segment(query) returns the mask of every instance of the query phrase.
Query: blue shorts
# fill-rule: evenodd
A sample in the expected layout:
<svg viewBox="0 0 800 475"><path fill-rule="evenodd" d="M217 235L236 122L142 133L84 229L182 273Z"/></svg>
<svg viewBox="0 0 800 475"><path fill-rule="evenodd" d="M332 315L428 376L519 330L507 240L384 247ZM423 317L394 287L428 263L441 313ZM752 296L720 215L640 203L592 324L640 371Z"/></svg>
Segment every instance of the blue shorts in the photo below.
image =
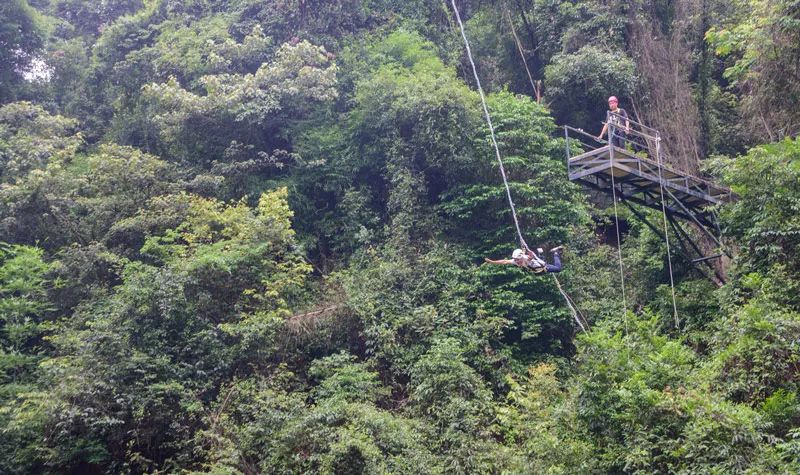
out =
<svg viewBox="0 0 800 475"><path fill-rule="evenodd" d="M551 266L550 264L546 265L546 271L554 273L561 272L562 268L562 266L559 255L558 253L554 253L553 258L553 263Z"/></svg>

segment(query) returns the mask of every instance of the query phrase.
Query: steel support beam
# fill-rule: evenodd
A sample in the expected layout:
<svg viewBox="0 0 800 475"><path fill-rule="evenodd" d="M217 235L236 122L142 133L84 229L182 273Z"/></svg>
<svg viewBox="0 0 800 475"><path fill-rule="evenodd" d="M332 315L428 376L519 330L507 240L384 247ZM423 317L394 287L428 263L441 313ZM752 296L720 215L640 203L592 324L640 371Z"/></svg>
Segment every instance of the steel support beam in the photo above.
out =
<svg viewBox="0 0 800 475"><path fill-rule="evenodd" d="M729 257L732 257L724 248L723 244L720 241L711 231L709 231L705 225L699 221L697 217L683 205L683 203L673 195L670 191L665 189L670 196L677 205L682 208L683 211L690 216L693 221L697 224L704 233L708 236L719 246L720 250L724 253Z"/></svg>
<svg viewBox="0 0 800 475"><path fill-rule="evenodd" d="M704 254L688 233L688 232L681 227L679 222L669 215L668 220L676 235L683 238L693 249L697 254L697 255L702 257ZM714 274L717 279L722 283L726 282L724 278L707 259L700 262L705 264Z"/></svg>
<svg viewBox="0 0 800 475"><path fill-rule="evenodd" d="M680 245L678 251L693 267L704 274L706 267L713 272L718 283L725 280L709 261L720 257L724 254L730 256L721 241L721 232L715 210L712 205L718 205L735 198L730 190L703 179L679 172L649 158L638 156L626 149L616 147L605 141L605 146L597 147L585 142L581 136L597 141L584 131L565 126L565 136L569 179L611 195L615 192L619 200L629 208L633 214L662 239L669 237L649 220L645 213L633 205L647 207L664 212ZM706 256L692 237L681 225L678 219L692 222L720 248L720 255ZM572 144L578 144L584 152L576 156L572 155ZM613 134L613 124L609 123L609 137Z"/></svg>

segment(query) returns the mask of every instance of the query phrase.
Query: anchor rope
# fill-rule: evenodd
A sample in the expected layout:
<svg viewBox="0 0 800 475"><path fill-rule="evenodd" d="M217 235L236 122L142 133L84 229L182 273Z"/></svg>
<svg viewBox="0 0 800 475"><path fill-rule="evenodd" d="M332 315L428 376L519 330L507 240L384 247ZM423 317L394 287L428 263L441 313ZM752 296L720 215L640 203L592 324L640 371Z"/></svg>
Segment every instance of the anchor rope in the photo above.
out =
<svg viewBox="0 0 800 475"><path fill-rule="evenodd" d="M656 139L656 152L658 164L660 189L665 241L667 249L668 265L670 281L673 310L675 324L675 328L679 331L679 317L677 307L672 263L668 229L667 226L667 218L664 191L664 187L662 171L662 160L660 143L661 139L659 134Z"/></svg>
<svg viewBox="0 0 800 475"><path fill-rule="evenodd" d="M555 274L552 274L554 280L559 291L564 298L572 313L575 320L583 332L587 332L586 328L579 317L579 316L585 320L583 316L574 304L571 298L563 289L560 283Z"/></svg>
<svg viewBox="0 0 800 475"><path fill-rule="evenodd" d="M617 198L614 171L614 149L613 138L616 128L614 124L610 124L608 132L609 134L609 151L610 169L615 220L615 224L617 243L621 285L624 316L625 333L628 334L627 307L627 303L625 291L625 287L623 263L619 225L619 221L617 205ZM608 123L612 122L609 116Z"/></svg>
<svg viewBox="0 0 800 475"><path fill-rule="evenodd" d="M504 12L508 22L517 47L518 51L523 63L529 80L538 103L541 99L541 92L534 80L530 71L521 42L516 32L511 16L507 7L504 7Z"/></svg>

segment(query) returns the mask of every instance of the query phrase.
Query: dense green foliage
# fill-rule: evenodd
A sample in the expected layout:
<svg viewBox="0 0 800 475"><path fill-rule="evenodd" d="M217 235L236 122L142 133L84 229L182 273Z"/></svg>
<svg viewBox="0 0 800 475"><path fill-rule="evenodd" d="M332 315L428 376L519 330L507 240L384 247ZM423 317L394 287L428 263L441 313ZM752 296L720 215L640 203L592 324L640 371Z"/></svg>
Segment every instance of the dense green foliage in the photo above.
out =
<svg viewBox="0 0 800 475"><path fill-rule="evenodd" d="M566 245L559 281L581 313L574 316L552 277L484 263L482 258L508 255L517 237L481 105L449 2L381 0L10 0L0 10L0 473L710 473L799 473L800 465L800 156L797 79L799 10L796 1L700 2L565 0L459 1L527 243L543 247ZM702 168L734 190L739 199L717 209L732 259L727 268L728 282L717 288L676 253L673 262L679 322L673 318L665 244L655 232L622 208L621 269L611 207L567 180L561 124L569 123L597 135L611 93L633 114L665 127L680 109L681 124L663 129L665 140L702 135L679 154ZM626 281L627 313L621 300L620 271Z"/></svg>
<svg viewBox="0 0 800 475"><path fill-rule="evenodd" d="M44 44L44 30L41 17L25 0L7 0L0 5L0 58L0 102L4 103L19 97L25 88L24 74L28 72L36 55L42 48Z"/></svg>

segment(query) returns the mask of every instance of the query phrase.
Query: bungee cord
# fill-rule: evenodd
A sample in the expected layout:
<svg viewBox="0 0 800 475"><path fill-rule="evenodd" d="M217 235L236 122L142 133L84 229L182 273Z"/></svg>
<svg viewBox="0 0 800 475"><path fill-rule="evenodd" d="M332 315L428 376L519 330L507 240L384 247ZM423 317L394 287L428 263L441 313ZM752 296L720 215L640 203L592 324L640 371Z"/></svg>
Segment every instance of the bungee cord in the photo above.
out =
<svg viewBox="0 0 800 475"><path fill-rule="evenodd" d="M454 0L451 1L465 46L480 97L486 121L489 128L492 142L501 173L515 226L519 241L523 249L529 250L522 233L511 194L510 188L504 166L496 139L495 132L487 104L484 92L482 88L465 30L459 11Z"/></svg>
<svg viewBox="0 0 800 475"><path fill-rule="evenodd" d="M664 235L667 249L668 265L671 289L672 302L673 306L673 312L676 330L679 330L679 319L676 300L674 281L669 238L667 226L667 217L665 201L662 168L661 145L660 147L661 138L659 134L656 138L656 151L659 174L659 180L661 199L662 210L664 229Z"/></svg>
<svg viewBox="0 0 800 475"><path fill-rule="evenodd" d="M627 307L627 303L625 289L624 273L619 222L615 181L614 172L614 146L612 138L615 131L615 127L612 123L609 127L609 156L610 164L613 204L615 219L615 224L618 252L622 297L624 316L625 333L628 334ZM611 123L610 116L607 122Z"/></svg>

